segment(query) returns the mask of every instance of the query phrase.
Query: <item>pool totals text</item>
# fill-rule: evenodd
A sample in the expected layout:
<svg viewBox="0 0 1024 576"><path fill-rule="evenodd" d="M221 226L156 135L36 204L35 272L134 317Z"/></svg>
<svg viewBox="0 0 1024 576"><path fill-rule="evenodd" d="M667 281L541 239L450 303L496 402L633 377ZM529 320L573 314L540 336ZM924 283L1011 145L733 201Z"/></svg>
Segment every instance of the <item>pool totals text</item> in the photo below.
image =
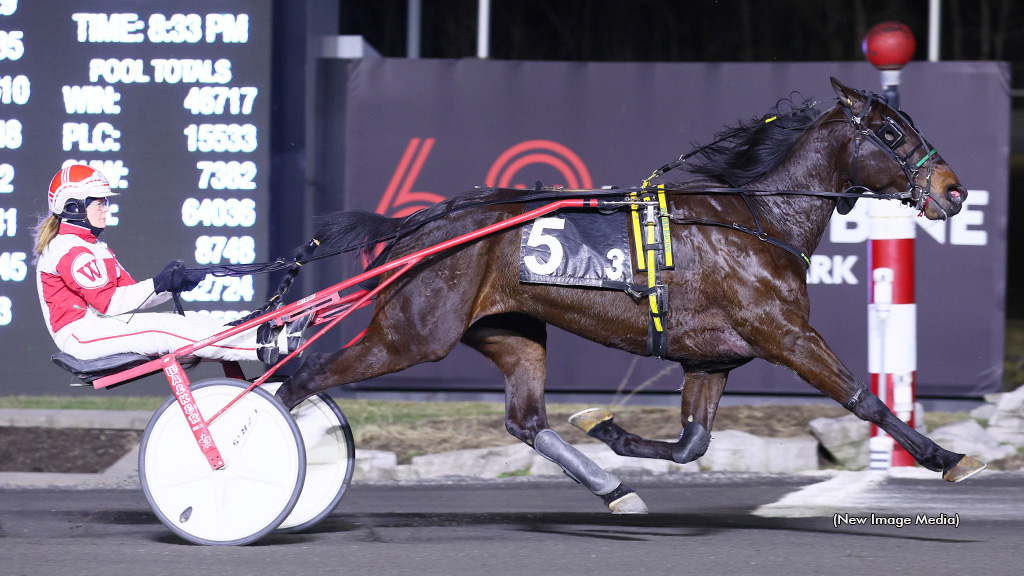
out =
<svg viewBox="0 0 1024 576"><path fill-rule="evenodd" d="M32 229L46 208L43 194L50 177L64 165L84 162L103 173L119 196L111 198L108 228L103 237L136 279L151 277L170 259L183 258L188 265L247 264L267 257L267 242L271 1L141 0L101 1L77 0L0 0L0 339L16 325L42 324L32 280ZM243 315L263 288L260 278L247 277L209 278L184 298L226 320Z"/></svg>

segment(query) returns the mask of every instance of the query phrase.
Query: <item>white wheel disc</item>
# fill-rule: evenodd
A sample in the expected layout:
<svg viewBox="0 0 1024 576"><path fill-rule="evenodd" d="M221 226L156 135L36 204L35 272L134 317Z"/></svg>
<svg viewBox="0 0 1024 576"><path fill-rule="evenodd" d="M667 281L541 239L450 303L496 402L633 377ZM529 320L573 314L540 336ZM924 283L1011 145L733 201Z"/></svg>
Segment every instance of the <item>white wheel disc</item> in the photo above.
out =
<svg viewBox="0 0 1024 576"><path fill-rule="evenodd" d="M337 506L351 480L354 467L354 445L350 428L343 414L334 401L324 393L305 399L291 411L303 438L306 451L306 476L300 497L291 513L279 526L279 530L286 532L297 532L313 526L325 517ZM275 393L281 383L273 383L262 386L267 392Z"/></svg>
<svg viewBox="0 0 1024 576"><path fill-rule="evenodd" d="M173 397L156 412L146 429L140 451L140 477L147 499L160 520L181 537L199 544L237 545L250 543L275 529L291 511L299 497L305 473L305 450L296 424L285 408L266 392L254 388L209 425L210 433L225 463L222 470L212 470L202 453L181 409ZM210 418L248 387L248 383L227 379L202 381L192 387L192 394L203 418Z"/></svg>

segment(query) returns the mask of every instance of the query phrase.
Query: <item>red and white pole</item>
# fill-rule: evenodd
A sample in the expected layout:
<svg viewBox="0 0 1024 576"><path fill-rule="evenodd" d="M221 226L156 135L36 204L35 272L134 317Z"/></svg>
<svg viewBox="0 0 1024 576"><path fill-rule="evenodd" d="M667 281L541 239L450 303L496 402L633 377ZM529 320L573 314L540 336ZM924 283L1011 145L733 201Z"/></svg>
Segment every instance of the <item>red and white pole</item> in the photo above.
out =
<svg viewBox="0 0 1024 576"><path fill-rule="evenodd" d="M894 201L875 201L870 206L869 271L868 336L869 340L868 359L871 389L899 418L914 427L915 378L917 353L916 344L916 312L914 274L914 249L916 225L913 211ZM872 424L870 443L870 469L887 469L893 466L914 466L914 459L887 434Z"/></svg>
<svg viewBox="0 0 1024 576"><path fill-rule="evenodd" d="M869 282L868 333L869 345L868 360L871 390L900 418L914 428L915 385L917 352L916 339L916 311L914 277L914 247L916 228L914 211L892 201L876 201L870 205L870 226L868 256ZM899 108L899 87L900 70L912 57L916 46L913 34L905 25L897 22L884 22L871 28L865 37L862 48L866 58L881 71L883 90L891 107ZM887 434L872 424L870 442L870 469L885 470L895 466L914 466L915 460Z"/></svg>

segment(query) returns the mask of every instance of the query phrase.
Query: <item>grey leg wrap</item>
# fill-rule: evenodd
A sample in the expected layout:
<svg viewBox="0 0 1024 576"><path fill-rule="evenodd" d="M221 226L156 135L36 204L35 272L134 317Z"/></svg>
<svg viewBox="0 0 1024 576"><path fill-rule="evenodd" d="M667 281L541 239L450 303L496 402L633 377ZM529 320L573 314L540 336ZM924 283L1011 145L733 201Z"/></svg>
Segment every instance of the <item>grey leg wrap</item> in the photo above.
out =
<svg viewBox="0 0 1024 576"><path fill-rule="evenodd" d="M621 483L617 477L606 472L571 445L565 442L553 429L548 428L540 431L534 439L534 449L543 457L559 465L566 474L583 485L593 493L600 496L611 492Z"/></svg>

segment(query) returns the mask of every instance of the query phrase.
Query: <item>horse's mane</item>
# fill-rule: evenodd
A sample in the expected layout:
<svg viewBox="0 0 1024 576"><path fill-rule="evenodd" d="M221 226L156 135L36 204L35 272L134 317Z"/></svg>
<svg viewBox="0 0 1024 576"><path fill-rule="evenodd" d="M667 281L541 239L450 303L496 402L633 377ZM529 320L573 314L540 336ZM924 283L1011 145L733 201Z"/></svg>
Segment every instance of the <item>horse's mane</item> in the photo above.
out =
<svg viewBox="0 0 1024 576"><path fill-rule="evenodd" d="M813 126L826 112L815 108L816 102L806 100L797 108L792 97L779 100L770 114L728 127L717 134L714 143L698 149L697 154L684 165L690 173L733 187L745 186L773 169L783 161L800 135Z"/></svg>

